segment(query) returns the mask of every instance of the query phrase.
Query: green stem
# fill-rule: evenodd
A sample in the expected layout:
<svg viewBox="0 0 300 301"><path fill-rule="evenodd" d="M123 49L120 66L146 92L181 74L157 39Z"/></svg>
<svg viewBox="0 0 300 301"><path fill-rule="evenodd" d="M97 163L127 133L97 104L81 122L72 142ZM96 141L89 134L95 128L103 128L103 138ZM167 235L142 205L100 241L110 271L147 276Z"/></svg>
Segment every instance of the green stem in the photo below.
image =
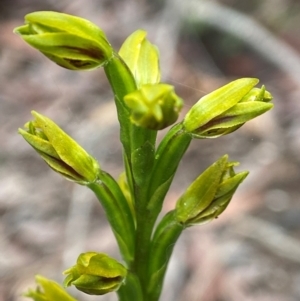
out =
<svg viewBox="0 0 300 301"><path fill-rule="evenodd" d="M118 117L120 125L120 139L124 149L127 157L130 159L131 149L130 145L131 141L130 135L131 131L130 112L123 100L124 96L131 92L135 91L137 87L133 76L127 65L125 63L117 53L114 54L108 63L104 66L104 70L111 87L114 94L115 102L117 110Z"/></svg>
<svg viewBox="0 0 300 301"><path fill-rule="evenodd" d="M134 261L130 267L135 275L140 279L143 293L146 290L147 276L148 255L153 225L152 226L146 221L149 214L147 207L148 201L147 188L148 190L150 176L153 168L155 151L156 131L138 127L131 123L130 118L130 113L123 100L124 96L136 89L136 84L133 75L125 63L119 55L115 53L111 60L104 68L108 79L114 93L118 116L120 124L120 139L123 145L125 158L124 159L125 167L127 178L135 205L136 217L135 246L135 254Z"/></svg>
<svg viewBox="0 0 300 301"><path fill-rule="evenodd" d="M149 276L148 271L153 259L150 251L151 243L151 237L153 233L153 229L158 215L162 207L163 201L172 181L178 166L182 158L192 139L191 135L185 132L181 123L171 129L162 141L155 154L155 158L149 173L150 177L146 178L144 185L138 186L136 190L138 196L136 206L137 225L136 234L136 249L134 265L134 269L140 279L144 295L147 296L149 284ZM156 282L156 285L162 285L163 277Z"/></svg>
<svg viewBox="0 0 300 301"><path fill-rule="evenodd" d="M123 284L117 292L119 300L120 301L144 301L143 295L139 280L133 273L129 272L128 272L125 283Z"/></svg>
<svg viewBox="0 0 300 301"><path fill-rule="evenodd" d="M147 287L148 283L148 277L147 273L149 262L149 251L151 239L153 228L152 224L150 224L148 218L149 214L146 210L137 212L137 217L136 242L136 246L135 250L136 250L134 263L133 265L133 269L136 274L139 278L141 283L142 289L144 296L146 296Z"/></svg>
<svg viewBox="0 0 300 301"><path fill-rule="evenodd" d="M87 185L95 194L102 205L105 211L108 220L111 226L119 246L122 255L129 267L133 261L134 255L135 240L134 236L135 228L134 223L134 219L131 213L131 211L126 199L115 180L107 173L103 171L100 171L97 182L91 183Z"/></svg>
<svg viewBox="0 0 300 301"><path fill-rule="evenodd" d="M175 245L179 237L184 229L183 225L176 221L176 214L175 209L166 214L160 222L156 229L154 236L151 243L150 250L150 254L148 270L148 280L147 301L158 301L163 285L165 275L168 265L170 259Z"/></svg>
<svg viewBox="0 0 300 301"><path fill-rule="evenodd" d="M166 136L155 153L155 143L157 131L154 131L136 126L130 122L130 112L124 102L124 96L136 89L136 85L133 75L119 55L115 53L111 60L104 68L114 94L120 125L120 139L123 145L125 158L124 159L125 167L127 178L135 205L136 221L134 259L129 268L139 280L141 286L141 290L145 300L149 301L148 297L149 293L149 267L153 258L150 253L151 243L151 237L156 219L161 209L164 198L170 186L178 165L192 138L183 128L182 124L175 125ZM166 267L161 269L160 276L152 283L161 287ZM153 287L154 295L158 297L161 289L156 289ZM124 297L121 290L119 296L125 301ZM178 231L178 224L173 224L177 231ZM153 251L158 252L152 243Z"/></svg>

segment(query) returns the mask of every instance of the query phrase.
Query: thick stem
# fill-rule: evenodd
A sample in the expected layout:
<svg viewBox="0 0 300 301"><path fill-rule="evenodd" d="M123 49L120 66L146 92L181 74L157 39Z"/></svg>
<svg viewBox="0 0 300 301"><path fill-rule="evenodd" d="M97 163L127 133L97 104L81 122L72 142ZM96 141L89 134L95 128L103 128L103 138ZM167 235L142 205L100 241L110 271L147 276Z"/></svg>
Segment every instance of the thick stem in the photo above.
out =
<svg viewBox="0 0 300 301"><path fill-rule="evenodd" d="M131 213L129 206L125 197L120 189L119 185L115 181L109 174L101 170L99 174L99 179L95 182L87 185L95 194L102 205L105 211L108 220L111 226L119 246L122 255L129 267L134 257L134 249L135 245L134 238L134 233L135 229L134 224L134 219Z"/></svg>
<svg viewBox="0 0 300 301"><path fill-rule="evenodd" d="M135 254L134 261L129 267L136 275L140 280L143 292L146 292L148 255L153 225L150 225L147 220L148 213L147 204L149 200L147 194L149 183L149 177L153 169L155 149L156 131L138 127L131 123L130 118L130 113L123 100L124 96L136 89L136 84L133 75L125 63L119 55L115 53L111 60L104 68L108 79L114 93L120 126L120 138L124 149L126 172L127 178L135 205L136 216L135 247Z"/></svg>
<svg viewBox="0 0 300 301"><path fill-rule="evenodd" d="M190 135L183 130L181 123L172 128L163 140L156 153L152 168L150 170L150 177L143 176L145 181L142 185L138 185L135 190L136 194L136 212L137 220L135 258L133 267L140 279L143 291L148 301L149 293L149 267L152 263L151 239L155 222L160 211L166 194L169 188L180 161L192 139ZM162 270L163 274L158 277L154 282L157 287L161 287L162 285L164 274L167 265ZM171 226L179 231L180 227L175 223ZM160 292L160 289L154 288L155 292Z"/></svg>
<svg viewBox="0 0 300 301"><path fill-rule="evenodd" d="M142 290L145 297L147 292L148 276L147 274L149 262L149 252L153 227L153 224L149 221L148 217L150 212L144 211L137 212L137 219L136 238L135 259L133 265L133 269L136 274L139 278L141 283Z"/></svg>
<svg viewBox="0 0 300 301"><path fill-rule="evenodd" d="M117 293L118 295L119 301L146 301L148 300L144 299L142 291L139 280L134 274L129 271L126 277L126 281L125 282L120 288Z"/></svg>
<svg viewBox="0 0 300 301"><path fill-rule="evenodd" d="M136 91L136 84L133 76L127 65L125 63L117 53L114 54L108 63L104 66L104 70L111 87L114 94L115 102L117 110L118 117L120 125L120 139L123 145L126 156L130 159L131 149L130 145L131 143L130 135L131 131L130 114L129 110L125 104L123 100L124 96L131 92Z"/></svg>
<svg viewBox="0 0 300 301"><path fill-rule="evenodd" d="M147 297L147 301L158 301L163 285L165 275L168 265L170 259L175 245L179 237L184 229L183 225L177 222L176 217L176 211L171 211L165 215L158 225L156 229L150 246L149 257L148 275Z"/></svg>

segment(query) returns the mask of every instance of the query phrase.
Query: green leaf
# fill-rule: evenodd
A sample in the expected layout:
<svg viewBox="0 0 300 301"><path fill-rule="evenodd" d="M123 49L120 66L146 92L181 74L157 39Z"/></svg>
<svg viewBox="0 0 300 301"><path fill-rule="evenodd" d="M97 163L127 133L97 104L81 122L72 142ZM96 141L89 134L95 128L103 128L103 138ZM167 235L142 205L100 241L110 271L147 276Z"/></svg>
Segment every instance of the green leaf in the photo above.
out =
<svg viewBox="0 0 300 301"><path fill-rule="evenodd" d="M177 124L171 128L167 134L163 139L160 144L156 152L155 157L155 161L153 171L151 175L151 179L149 187L148 195L151 200L148 205L148 208L152 208L159 213L165 196L169 188L176 171L180 162L190 143L192 138L190 134L185 132L182 128L182 124ZM164 185L167 181L168 185ZM159 189L159 193L155 192ZM161 196L159 201L158 196ZM155 193L157 195L153 197Z"/></svg>

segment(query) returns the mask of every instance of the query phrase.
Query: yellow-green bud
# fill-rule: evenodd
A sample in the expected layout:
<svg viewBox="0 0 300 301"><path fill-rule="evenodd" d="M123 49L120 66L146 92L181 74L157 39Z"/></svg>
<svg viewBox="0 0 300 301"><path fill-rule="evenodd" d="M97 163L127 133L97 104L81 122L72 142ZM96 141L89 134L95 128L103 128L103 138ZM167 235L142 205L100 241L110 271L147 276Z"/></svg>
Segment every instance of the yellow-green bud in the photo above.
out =
<svg viewBox="0 0 300 301"><path fill-rule="evenodd" d="M261 89L253 88L258 82L258 80L253 78L243 78L232 82L220 88L201 98L190 110L186 115L183 123L186 131L191 133L194 138L214 138L231 133L240 127L246 122L260 115L269 110L273 107L273 104L268 103L272 98L271 94L267 91L266 92L264 85Z"/></svg>
<svg viewBox="0 0 300 301"><path fill-rule="evenodd" d="M35 301L78 301L68 294L66 290L62 288L59 284L42 276L38 275L35 278L38 285L37 289L35 290L30 290L24 294L24 296L30 298Z"/></svg>
<svg viewBox="0 0 300 301"><path fill-rule="evenodd" d="M146 38L147 34L144 30L137 30L128 37L123 44L119 52L119 54L125 62L134 76L137 87L139 88L143 85L148 84L154 84L159 83L161 74L160 75L159 58L159 52L156 46L150 43L148 39Z"/></svg>
<svg viewBox="0 0 300 301"><path fill-rule="evenodd" d="M131 120L135 125L154 130L160 130L165 128L174 123L177 119L180 111L183 105L183 100L175 94L173 86L161 83L159 84L151 84L143 85L140 89L128 94L124 98L125 103L131 110Z"/></svg>
<svg viewBox="0 0 300 301"><path fill-rule="evenodd" d="M176 217L178 221L186 226L190 226L196 224L202 224L210 221L217 217L225 210L231 199L235 191L248 174L248 172L235 173L233 167L239 164L236 162L228 162L228 157L226 154L209 167L191 184L183 195L179 199L176 205Z"/></svg>
<svg viewBox="0 0 300 301"><path fill-rule="evenodd" d="M253 88L241 99L239 103L244 102L256 101L267 102L271 101L273 98L270 92L266 91L264 84L261 88Z"/></svg>
<svg viewBox="0 0 300 301"><path fill-rule="evenodd" d="M63 272L67 276L64 281L65 287L73 285L79 290L88 294L93 295L102 295L114 291L118 290L124 281L127 274L127 270L124 266L114 259L105 254L101 253L92 252L88 252L80 255L77 260L77 264Z"/></svg>
<svg viewBox="0 0 300 301"><path fill-rule="evenodd" d="M62 13L47 11L29 13L25 17L25 25L16 28L14 32L19 35L29 44L41 52L51 60L65 68L73 70L90 70L105 64L112 56L113 50L106 37L103 31L94 24L87 20L74 16Z"/></svg>
<svg viewBox="0 0 300 301"><path fill-rule="evenodd" d="M83 185L94 182L96 179L100 168L98 162L91 156L75 141L69 136L50 119L32 110L32 114L36 120L28 122L25 126L27 130L19 129L19 132L23 137L41 156L44 160L52 169L68 179Z"/></svg>

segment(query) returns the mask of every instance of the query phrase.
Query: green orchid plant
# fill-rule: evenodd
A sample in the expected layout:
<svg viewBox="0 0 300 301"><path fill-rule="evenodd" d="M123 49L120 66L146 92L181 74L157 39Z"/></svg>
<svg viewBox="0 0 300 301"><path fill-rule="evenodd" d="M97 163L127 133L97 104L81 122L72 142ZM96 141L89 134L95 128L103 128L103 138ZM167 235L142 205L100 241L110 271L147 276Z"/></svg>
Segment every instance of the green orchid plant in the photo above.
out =
<svg viewBox="0 0 300 301"><path fill-rule="evenodd" d="M32 112L34 119L26 124L19 132L53 170L68 179L91 189L103 207L116 239L122 258L121 263L105 254L87 251L79 255L77 263L65 271L64 287L73 285L79 290L92 295L101 295L112 292L116 292L120 301L155 301L159 300L167 267L176 241L186 228L212 221L226 209L238 187L247 176L248 172L236 173L234 169L238 162L231 162L226 154L201 173L179 198L174 209L164 215L161 220L157 220L178 166L192 139L216 138L233 132L250 120L270 110L273 106L270 102L273 96L263 87L257 89L258 79L252 78L238 79L202 97L188 112L182 121L176 122L184 102L176 93L173 86L160 82L159 53L157 47L146 38L146 31L137 30L127 38L118 52L112 47L103 31L95 25L85 19L61 13L40 11L31 13L25 16L25 25L16 28L14 32L24 40L58 65L71 70L88 70L103 67L113 93L120 127L120 138L123 148L124 172L117 181L107 172L102 170L96 159L91 156L75 141L50 119L37 112ZM30 290L25 295L36 301L75 301L59 284L38 275L36 279L38 285L36 290ZM157 131L172 126L157 146L156 142Z"/></svg>

